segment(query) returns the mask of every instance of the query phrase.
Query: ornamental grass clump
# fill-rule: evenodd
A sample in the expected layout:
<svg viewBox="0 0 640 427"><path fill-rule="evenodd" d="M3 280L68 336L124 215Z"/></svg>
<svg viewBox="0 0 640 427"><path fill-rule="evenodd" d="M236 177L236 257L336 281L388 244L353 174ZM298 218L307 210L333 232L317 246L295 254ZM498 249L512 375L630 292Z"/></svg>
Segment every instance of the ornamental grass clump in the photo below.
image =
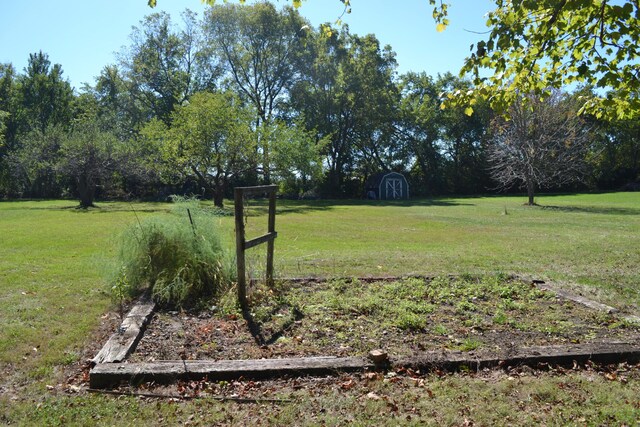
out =
<svg viewBox="0 0 640 427"><path fill-rule="evenodd" d="M184 307L193 306L206 299L217 298L228 286L232 279L231 261L221 243L220 232L216 226L212 215L201 209L191 200L178 202L171 214L151 218L136 222L121 234L118 269L113 280L112 295L133 297L149 289L154 300L164 306Z"/></svg>

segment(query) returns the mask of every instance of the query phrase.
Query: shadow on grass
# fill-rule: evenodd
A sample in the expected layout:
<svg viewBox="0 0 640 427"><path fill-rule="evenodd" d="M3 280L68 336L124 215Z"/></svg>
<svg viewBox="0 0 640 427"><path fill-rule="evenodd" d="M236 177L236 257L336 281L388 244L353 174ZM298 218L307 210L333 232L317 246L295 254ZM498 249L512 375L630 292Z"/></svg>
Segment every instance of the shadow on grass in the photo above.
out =
<svg viewBox="0 0 640 427"><path fill-rule="evenodd" d="M307 200L300 200L278 199L277 204L277 215L300 214L332 210L342 206L365 207L436 207L459 206L475 206L475 204L445 199L431 199L391 200L387 201L379 200L345 199ZM34 203L28 207L23 204L12 207L2 207L6 210L28 210L69 211L81 213L96 213L139 212L150 213L167 212L172 209L165 203L160 202L156 205L152 202L135 203L121 202L98 202L94 207L82 208L76 203L69 201L70 205L52 205L51 202L59 202L59 200L20 200L20 202ZM245 215L250 217L266 215L268 211L268 199L248 199L245 206ZM233 216L234 209L232 204L226 204L224 209L211 209L211 215L216 216Z"/></svg>
<svg viewBox="0 0 640 427"><path fill-rule="evenodd" d="M280 199L277 203L277 215L296 214L301 214L320 211L328 211L342 206L365 207L429 207L466 206L476 206L472 203L463 203L446 199L422 199L395 201L346 199L317 200L313 201L303 201ZM255 216L266 215L268 211L268 201L261 199L249 200L245 208L247 216Z"/></svg>
<svg viewBox="0 0 640 427"><path fill-rule="evenodd" d="M165 207L155 206L151 203L142 203L134 202L133 206L127 202L99 202L95 205L90 207L81 207L79 203L68 199L68 204L62 205L60 204L56 205L52 203L58 203L65 200L57 199L19 199L21 200L0 201L0 204L5 203L17 203L17 205L8 207L2 205L2 210L13 211L21 210L28 211L66 211L82 213L104 213L127 212L143 212L147 213L166 212L170 210Z"/></svg>
<svg viewBox="0 0 640 427"><path fill-rule="evenodd" d="M634 208L599 207L593 206L564 206L542 205L538 205L542 209L562 212L579 213L584 213L612 215L628 215L632 216L636 215L640 215L640 209Z"/></svg>

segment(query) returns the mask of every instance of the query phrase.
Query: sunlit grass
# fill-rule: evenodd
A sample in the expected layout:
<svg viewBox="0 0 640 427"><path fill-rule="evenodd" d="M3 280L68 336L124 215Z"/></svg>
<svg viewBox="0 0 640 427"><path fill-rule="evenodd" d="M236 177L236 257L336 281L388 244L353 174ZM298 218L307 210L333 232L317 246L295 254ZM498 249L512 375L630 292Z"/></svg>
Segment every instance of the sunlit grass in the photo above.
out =
<svg viewBox="0 0 640 427"><path fill-rule="evenodd" d="M640 193L617 193L613 194L544 196L537 198L538 207L525 207L523 197L454 198L391 203L351 201L316 202L278 201L276 253L276 274L281 277L318 275L332 277L422 274L426 275L515 273L555 280L566 286L573 282L586 287L578 289L602 301L626 309L635 309L640 301ZM89 419L88 405L109 424L132 424L136 413L148 415L147 422L157 424L155 405L126 399L122 412L112 412L113 400L97 397L49 397L44 385L60 379L58 367L79 361L79 353L104 314L112 305L103 278L104 265L113 260L117 233L140 218L169 211L170 205L150 203L98 203L99 209L76 210L74 201L29 201L25 202L0 202L0 365L4 384L34 384L22 390L29 393L16 403L10 403L7 396L0 397L0 413L8 413L3 407L15 407L14 420L29 416L25 423L64 424L64 419L83 424ZM625 385L597 381L592 384L578 377L568 379L589 407L613 405L605 411L589 413L602 422L622 423L638 415L633 403L640 387L636 379ZM273 423L298 420L298 408L322 405L330 408L324 419L331 423L347 423L337 406L356 404L357 398L338 404L334 389L319 399L287 407L277 415L271 414ZM440 400L424 404L423 412L433 411L485 388L483 381L453 378L439 385L448 390ZM507 398L485 398L481 392L469 405L487 406L485 400L502 407L518 422L536 421L518 412ZM248 232L258 236L266 231L263 202L251 201L253 212L248 218ZM553 411L540 419L549 423L567 421L566 414L581 414L582 406L569 406L565 414ZM227 246L234 243L232 216L218 218ZM214 411L205 411L200 403L179 405L183 412L200 411L212 422L221 417ZM180 423L187 417L166 408L157 415ZM553 387L561 381L554 378L537 383L531 378L524 387ZM444 423L462 423L465 418L456 412L437 418ZM489 388L491 394L509 386L511 380L501 379ZM371 403L359 416L377 417L377 403ZM505 420L470 411L487 424ZM563 388L555 399L569 405L569 396ZM261 275L261 260L254 261L254 275ZM30 411L35 401L43 401L41 412ZM252 249L252 255L264 252L264 246ZM253 410L237 409L239 417ZM331 419L332 408L338 411Z"/></svg>

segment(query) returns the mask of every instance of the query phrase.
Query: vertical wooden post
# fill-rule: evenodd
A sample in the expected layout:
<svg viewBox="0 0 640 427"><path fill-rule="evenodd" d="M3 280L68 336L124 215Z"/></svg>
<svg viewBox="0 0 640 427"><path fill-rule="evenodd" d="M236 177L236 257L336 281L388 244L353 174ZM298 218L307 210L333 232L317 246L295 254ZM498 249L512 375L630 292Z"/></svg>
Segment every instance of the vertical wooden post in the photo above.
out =
<svg viewBox="0 0 640 427"><path fill-rule="evenodd" d="M275 229L276 197L277 185L269 185L267 186L243 187L235 187L234 192L235 214L236 244L236 251L238 278L238 299L243 311L248 307L247 297L246 280L245 251L248 249L266 242L268 243L267 250L266 282L268 286L273 286L274 240L277 236ZM245 240L244 207L244 195L263 195L268 193L269 201L268 231L265 235L249 240Z"/></svg>
<svg viewBox="0 0 640 427"><path fill-rule="evenodd" d="M274 239L272 238L267 242L266 280L267 286L272 287L274 283L273 279L274 261ZM268 228L268 234L271 234L275 232L275 222L276 200L276 195L275 190L269 193L269 205Z"/></svg>
<svg viewBox="0 0 640 427"><path fill-rule="evenodd" d="M241 188L236 188L234 191L235 215L236 246L237 272L238 300L243 310L247 308L246 289L245 255L245 250L244 246L245 242L244 214L243 197L243 192Z"/></svg>

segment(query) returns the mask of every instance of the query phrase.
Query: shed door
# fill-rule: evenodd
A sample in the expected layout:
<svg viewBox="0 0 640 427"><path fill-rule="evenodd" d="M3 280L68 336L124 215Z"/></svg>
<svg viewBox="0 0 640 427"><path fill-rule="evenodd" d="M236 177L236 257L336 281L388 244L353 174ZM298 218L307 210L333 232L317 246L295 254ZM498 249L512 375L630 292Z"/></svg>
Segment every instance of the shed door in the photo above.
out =
<svg viewBox="0 0 640 427"><path fill-rule="evenodd" d="M396 178L389 178L386 182L386 199L400 199L403 197L402 190L402 183L400 179Z"/></svg>

